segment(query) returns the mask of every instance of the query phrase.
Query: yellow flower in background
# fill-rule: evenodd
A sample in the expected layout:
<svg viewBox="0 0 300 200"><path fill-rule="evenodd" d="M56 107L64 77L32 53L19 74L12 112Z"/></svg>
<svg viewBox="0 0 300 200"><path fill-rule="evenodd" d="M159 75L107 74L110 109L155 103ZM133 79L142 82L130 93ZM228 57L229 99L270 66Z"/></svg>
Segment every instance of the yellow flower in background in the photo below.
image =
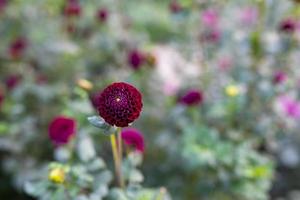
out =
<svg viewBox="0 0 300 200"><path fill-rule="evenodd" d="M238 86L234 85L229 85L225 88L225 92L228 96L232 97L236 97L235 96L239 95L240 91L240 88Z"/></svg>
<svg viewBox="0 0 300 200"><path fill-rule="evenodd" d="M51 169L48 176L49 180L55 183L61 184L62 183L65 181L65 173L64 169L60 167L56 167L56 168Z"/></svg>
<svg viewBox="0 0 300 200"><path fill-rule="evenodd" d="M93 88L93 84L89 81L85 79L80 79L77 81L77 85L83 89L88 90L88 91L92 89Z"/></svg>

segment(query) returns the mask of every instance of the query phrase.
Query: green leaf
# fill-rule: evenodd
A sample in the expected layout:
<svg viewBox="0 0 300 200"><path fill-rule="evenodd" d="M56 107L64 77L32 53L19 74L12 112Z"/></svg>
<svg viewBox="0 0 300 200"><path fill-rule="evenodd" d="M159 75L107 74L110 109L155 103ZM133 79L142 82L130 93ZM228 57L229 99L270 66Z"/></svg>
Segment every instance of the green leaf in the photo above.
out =
<svg viewBox="0 0 300 200"><path fill-rule="evenodd" d="M90 123L94 126L100 129L101 129L103 134L108 136L116 132L117 128L106 123L104 119L98 116L91 116L87 118Z"/></svg>

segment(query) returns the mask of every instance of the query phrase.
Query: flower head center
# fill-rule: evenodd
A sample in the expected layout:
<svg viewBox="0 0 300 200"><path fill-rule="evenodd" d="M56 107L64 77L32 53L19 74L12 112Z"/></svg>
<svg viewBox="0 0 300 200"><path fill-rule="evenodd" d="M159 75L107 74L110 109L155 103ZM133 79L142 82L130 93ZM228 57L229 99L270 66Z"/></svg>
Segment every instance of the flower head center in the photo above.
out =
<svg viewBox="0 0 300 200"><path fill-rule="evenodd" d="M121 100L118 96L116 99L116 102L120 102Z"/></svg>

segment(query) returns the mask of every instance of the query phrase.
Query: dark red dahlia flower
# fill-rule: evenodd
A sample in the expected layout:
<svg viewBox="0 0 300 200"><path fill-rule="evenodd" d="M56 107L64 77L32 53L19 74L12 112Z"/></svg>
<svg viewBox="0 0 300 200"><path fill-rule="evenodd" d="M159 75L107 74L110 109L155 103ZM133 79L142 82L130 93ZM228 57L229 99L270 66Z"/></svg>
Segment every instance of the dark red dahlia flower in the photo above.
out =
<svg viewBox="0 0 300 200"><path fill-rule="evenodd" d="M202 92L196 89L191 89L187 91L183 94L184 95L179 96L178 101L182 104L189 106L191 106L199 104L203 102L203 96Z"/></svg>
<svg viewBox="0 0 300 200"><path fill-rule="evenodd" d="M144 63L145 61L145 57L142 52L141 52L138 50L133 50L128 53L128 64L135 70L139 69Z"/></svg>
<svg viewBox="0 0 300 200"><path fill-rule="evenodd" d="M76 122L73 118L69 118L64 116L58 116L53 119L49 126L49 136L52 141L57 145L65 144L68 143L71 138L75 135L76 131Z"/></svg>
<svg viewBox="0 0 300 200"><path fill-rule="evenodd" d="M145 145L144 144L144 138L142 134L141 134L139 130L132 128L126 128L122 130L121 135L122 139L126 145L132 147L136 150L142 153L144 152Z"/></svg>
<svg viewBox="0 0 300 200"><path fill-rule="evenodd" d="M102 22L103 23L107 21L109 12L108 11L107 9L103 8L102 8L98 10L97 13L96 18L97 16L98 21Z"/></svg>
<svg viewBox="0 0 300 200"><path fill-rule="evenodd" d="M138 118L142 109L143 104L142 103L142 96L140 92L136 88L129 84L122 82L117 82L119 83L114 83L105 88L100 95L98 102L98 110L99 114L108 124L113 125L120 127L126 127L136 119Z"/></svg>
<svg viewBox="0 0 300 200"><path fill-rule="evenodd" d="M14 59L17 59L21 57L25 50L27 46L27 42L25 38L21 37L20 37L16 39L10 44L9 51L10 56Z"/></svg>
<svg viewBox="0 0 300 200"><path fill-rule="evenodd" d="M282 71L278 71L274 73L273 79L273 83L275 84L279 84L283 82L287 79L287 75Z"/></svg>
<svg viewBox="0 0 300 200"><path fill-rule="evenodd" d="M69 0L66 5L64 9L64 12L65 16L69 17L76 16L74 17L80 16L81 12L81 7L78 1L76 0Z"/></svg>
<svg viewBox="0 0 300 200"><path fill-rule="evenodd" d="M290 18L283 20L280 24L279 29L283 32L289 33L293 33L296 29L297 28L297 24L296 20Z"/></svg>
<svg viewBox="0 0 300 200"><path fill-rule="evenodd" d="M7 90L13 90L20 82L22 78L21 75L17 74L13 74L13 75L8 76L5 81L6 86Z"/></svg>

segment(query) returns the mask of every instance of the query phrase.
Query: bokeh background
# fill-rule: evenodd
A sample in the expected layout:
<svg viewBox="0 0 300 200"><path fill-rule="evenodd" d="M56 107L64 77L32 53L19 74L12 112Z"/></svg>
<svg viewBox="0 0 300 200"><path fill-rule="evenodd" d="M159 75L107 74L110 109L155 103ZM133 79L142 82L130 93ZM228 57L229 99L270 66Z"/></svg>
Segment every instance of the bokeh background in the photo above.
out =
<svg viewBox="0 0 300 200"><path fill-rule="evenodd" d="M42 199L58 200L63 199L90 200L112 199L145 200L173 199L178 200L300 200L300 139L299 135L300 105L299 95L300 89L300 2L289 0L0 0L0 198L9 200ZM93 105L93 97L110 83L119 81L129 82L142 92L144 106L141 116L132 124L144 135L145 151L138 153L133 151L124 158L124 172L128 180L128 188L123 191L115 187L109 138L88 122L87 117L98 114ZM76 134L68 144L55 146L48 135L48 126L52 119L61 115L72 117L77 123ZM48 170L62 165L69 173L67 188L48 179Z"/></svg>

